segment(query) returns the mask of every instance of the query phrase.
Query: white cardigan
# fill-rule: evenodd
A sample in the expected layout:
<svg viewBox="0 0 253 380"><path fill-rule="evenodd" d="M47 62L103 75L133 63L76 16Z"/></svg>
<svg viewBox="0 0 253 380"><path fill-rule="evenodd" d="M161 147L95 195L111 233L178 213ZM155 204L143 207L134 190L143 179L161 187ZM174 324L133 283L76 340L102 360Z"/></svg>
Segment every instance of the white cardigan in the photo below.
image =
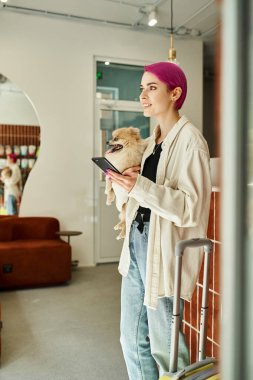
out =
<svg viewBox="0 0 253 380"><path fill-rule="evenodd" d="M180 240L201 237L206 237L209 213L211 190L210 167L210 158L207 144L200 131L189 122L183 115L168 134L162 144L162 150L157 169L156 183L140 175L138 177L135 185L129 194L126 215L126 236L123 246L119 266L119 271L123 276L127 276L130 263L129 240L129 234L132 222L140 205L151 209L147 257L146 280L144 305L156 309L158 297L169 297L173 295L174 279L174 251L176 242ZM196 285L202 260L202 252L200 248L186 249L183 259L181 297L190 301ZM159 125L150 138L142 160L142 169L146 158L152 153L159 129Z"/></svg>
<svg viewBox="0 0 253 380"><path fill-rule="evenodd" d="M16 164L10 164L7 166L9 166L12 172L12 174L10 178L5 178L4 181L4 196L5 202L7 202L8 196L12 195L18 200L21 195L21 190L22 186L21 181L22 181L21 172L19 166Z"/></svg>

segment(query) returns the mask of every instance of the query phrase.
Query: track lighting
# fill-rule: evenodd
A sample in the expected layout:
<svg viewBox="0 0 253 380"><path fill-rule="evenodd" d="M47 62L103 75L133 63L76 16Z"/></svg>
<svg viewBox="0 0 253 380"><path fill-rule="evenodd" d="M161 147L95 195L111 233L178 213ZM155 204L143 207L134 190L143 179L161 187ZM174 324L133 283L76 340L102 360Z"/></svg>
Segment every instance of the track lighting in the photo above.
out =
<svg viewBox="0 0 253 380"><path fill-rule="evenodd" d="M152 26L156 25L158 20L157 19L157 12L154 10L150 12L148 19L148 25L152 27Z"/></svg>

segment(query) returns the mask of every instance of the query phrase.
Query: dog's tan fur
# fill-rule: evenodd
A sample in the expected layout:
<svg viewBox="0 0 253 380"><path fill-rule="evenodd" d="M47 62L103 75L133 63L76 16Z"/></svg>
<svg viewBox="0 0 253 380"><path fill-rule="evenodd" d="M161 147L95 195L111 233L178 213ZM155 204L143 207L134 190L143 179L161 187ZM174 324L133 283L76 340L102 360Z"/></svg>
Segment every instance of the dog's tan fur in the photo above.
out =
<svg viewBox="0 0 253 380"><path fill-rule="evenodd" d="M125 128L120 128L113 131L112 138L109 143L111 149L106 152L105 156L121 173L125 170L134 166L140 165L143 153L147 145L146 141L141 138L139 128L127 127ZM116 230L120 230L117 240L125 237L125 212L128 195L126 191L116 184L112 184L110 180L106 179L106 184L105 193L107 197L106 205L111 205L114 200L116 200L116 206L120 213L119 216L120 222L113 228ZM122 149L114 151L113 147L121 145Z"/></svg>

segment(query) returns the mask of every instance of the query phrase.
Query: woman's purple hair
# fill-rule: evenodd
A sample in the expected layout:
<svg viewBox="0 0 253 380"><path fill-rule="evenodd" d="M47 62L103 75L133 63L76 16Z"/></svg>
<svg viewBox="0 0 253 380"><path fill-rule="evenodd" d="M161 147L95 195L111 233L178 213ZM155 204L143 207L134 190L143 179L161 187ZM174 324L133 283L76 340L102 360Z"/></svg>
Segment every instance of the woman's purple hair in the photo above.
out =
<svg viewBox="0 0 253 380"><path fill-rule="evenodd" d="M176 109L179 110L182 106L185 100L187 92L187 80L185 75L181 68L177 64L169 62L159 62L144 66L144 71L154 74L157 78L168 86L169 90L172 90L179 86L182 90L182 94L175 104Z"/></svg>

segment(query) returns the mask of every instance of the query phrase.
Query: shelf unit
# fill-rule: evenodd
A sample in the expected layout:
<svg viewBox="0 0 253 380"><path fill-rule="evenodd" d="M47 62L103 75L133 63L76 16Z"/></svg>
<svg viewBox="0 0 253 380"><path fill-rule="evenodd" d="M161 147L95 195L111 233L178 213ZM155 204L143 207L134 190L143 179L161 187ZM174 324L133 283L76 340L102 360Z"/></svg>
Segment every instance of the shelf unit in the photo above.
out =
<svg viewBox="0 0 253 380"><path fill-rule="evenodd" d="M29 167L29 160L34 160L33 165L35 164L38 154L40 143L40 126L22 125L14 125L0 124L0 171L4 164L8 153L8 149L5 149L11 147L12 153L16 153L14 147L19 147L21 153L21 146L27 146L27 154L17 154L18 159L18 163L21 169L22 181L23 189L27 180L32 167ZM3 196L4 192L3 189L4 185L0 180L0 206L3 205ZM31 145L35 146L34 154L29 154L28 150ZM22 167L22 160L26 160L27 167Z"/></svg>

